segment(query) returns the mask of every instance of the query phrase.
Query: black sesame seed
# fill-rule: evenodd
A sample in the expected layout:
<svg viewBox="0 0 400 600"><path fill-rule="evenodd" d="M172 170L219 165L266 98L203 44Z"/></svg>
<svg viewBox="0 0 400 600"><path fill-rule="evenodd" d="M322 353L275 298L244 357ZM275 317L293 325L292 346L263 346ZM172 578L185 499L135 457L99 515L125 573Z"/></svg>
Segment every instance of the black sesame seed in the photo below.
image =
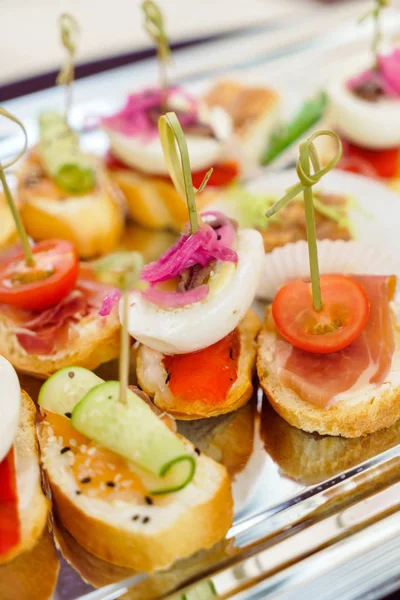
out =
<svg viewBox="0 0 400 600"><path fill-rule="evenodd" d="M76 490L76 495L80 495L83 493L79 490Z"/></svg>
<svg viewBox="0 0 400 600"><path fill-rule="evenodd" d="M147 516L142 519L142 523L145 524L149 522L150 521L150 517Z"/></svg>
<svg viewBox="0 0 400 600"><path fill-rule="evenodd" d="M168 370L167 372L167 376L165 382L167 384L169 383L171 376L171 374Z"/></svg>
<svg viewBox="0 0 400 600"><path fill-rule="evenodd" d="M72 449L68 446L66 446L62 448L60 453L63 454L71 450Z"/></svg>
<svg viewBox="0 0 400 600"><path fill-rule="evenodd" d="M200 456L201 454L201 452L199 448L197 447L195 447L195 453Z"/></svg>
<svg viewBox="0 0 400 600"><path fill-rule="evenodd" d="M230 378L230 381L233 382L234 381L233 378Z"/></svg>
<svg viewBox="0 0 400 600"><path fill-rule="evenodd" d="M71 379L75 377L75 373L72 371L71 370L68 374L69 378L71 378Z"/></svg>
<svg viewBox="0 0 400 600"><path fill-rule="evenodd" d="M91 482L91 478L89 477L85 477L79 481L81 482L79 483L86 484L87 484Z"/></svg>
<svg viewBox="0 0 400 600"><path fill-rule="evenodd" d="M221 236L219 233L217 236L217 240L221 240Z"/></svg>
<svg viewBox="0 0 400 600"><path fill-rule="evenodd" d="M231 347L229 350L229 355L231 360L233 360L233 350Z"/></svg>
<svg viewBox="0 0 400 600"><path fill-rule="evenodd" d="M70 412L66 412L65 415L67 418L71 418L72 417L72 413Z"/></svg>
<svg viewBox="0 0 400 600"><path fill-rule="evenodd" d="M110 401L112 399L112 395L109 395L108 398Z"/></svg>
<svg viewBox="0 0 400 600"><path fill-rule="evenodd" d="M114 488L116 486L115 482L111 481L107 481L106 484L109 487Z"/></svg>
<svg viewBox="0 0 400 600"><path fill-rule="evenodd" d="M137 521L139 519L139 515L134 515L132 518L133 521Z"/></svg>
<svg viewBox="0 0 400 600"><path fill-rule="evenodd" d="M145 502L149 505L153 505L153 499L150 497L149 496L145 496Z"/></svg>

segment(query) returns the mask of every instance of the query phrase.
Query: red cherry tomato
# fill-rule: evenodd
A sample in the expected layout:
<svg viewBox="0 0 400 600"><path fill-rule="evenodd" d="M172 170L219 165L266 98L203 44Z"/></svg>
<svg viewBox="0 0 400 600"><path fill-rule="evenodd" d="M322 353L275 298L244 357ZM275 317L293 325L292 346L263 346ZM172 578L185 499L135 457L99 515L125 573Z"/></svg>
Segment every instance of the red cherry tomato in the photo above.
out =
<svg viewBox="0 0 400 600"><path fill-rule="evenodd" d="M209 180L208 185L210 187L220 187L228 184L238 177L239 173L239 167L237 163L233 161L221 163L213 166L213 172ZM194 187L199 188L205 176L209 169L206 169L192 173L192 179Z"/></svg>
<svg viewBox="0 0 400 600"><path fill-rule="evenodd" d="M0 463L0 523L1 527L0 544L0 556L6 553L18 543L20 538L20 529L18 511L18 503L16 487L16 481L14 457L13 449L11 449L6 457Z"/></svg>
<svg viewBox="0 0 400 600"><path fill-rule="evenodd" d="M378 150L363 148L350 142L346 141L344 147L345 147L344 154L343 169L364 174L369 165L375 172L377 177L386 178L392 178L399 174L400 170L400 149L396 147L382 150Z"/></svg>
<svg viewBox="0 0 400 600"><path fill-rule="evenodd" d="M272 305L272 314L277 328L283 337L294 346L308 352L325 354L338 351L348 346L360 336L368 321L370 310L370 305L368 297L364 289L357 281L342 275L327 275L321 277L321 290L323 306L321 311L317 312L313 306L311 283L302 281L294 281L282 287L276 296Z"/></svg>
<svg viewBox="0 0 400 600"><path fill-rule="evenodd" d="M35 311L42 310L56 305L72 290L76 282L79 268L78 257L73 245L69 242L60 240L48 240L37 243L32 249L36 265L32 267L26 265L25 259L22 250L11 252L0 258L0 303L5 303L23 309Z"/></svg>

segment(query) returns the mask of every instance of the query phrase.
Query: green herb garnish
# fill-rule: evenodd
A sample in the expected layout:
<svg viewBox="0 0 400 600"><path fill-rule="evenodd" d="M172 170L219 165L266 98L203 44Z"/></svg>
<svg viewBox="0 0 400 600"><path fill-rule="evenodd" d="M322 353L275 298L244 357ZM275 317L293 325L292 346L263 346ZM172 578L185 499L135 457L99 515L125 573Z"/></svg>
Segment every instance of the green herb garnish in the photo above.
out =
<svg viewBox="0 0 400 600"><path fill-rule="evenodd" d="M69 113L72 103L72 85L74 80L75 70L74 62L75 60L80 32L80 28L76 19L70 13L63 13L59 19L61 42L67 53L65 65L63 66L56 79L56 85L65 85L65 118L68 123Z"/></svg>
<svg viewBox="0 0 400 600"><path fill-rule="evenodd" d="M15 164L24 154L27 148L28 139L27 138L27 134L24 126L20 120L5 109L0 106L0 115L17 124L22 130L24 137L24 142L22 150L17 155L17 156L5 163L0 163L0 180L2 184L5 196L11 211L21 243L25 257L26 265L32 267L36 265L30 245L29 240L24 227L22 221L6 179L5 170Z"/></svg>
<svg viewBox="0 0 400 600"><path fill-rule="evenodd" d="M159 130L160 138L166 163L170 176L179 195L186 200L188 208L190 225L192 234L196 233L199 229L199 221L195 199L195 194L204 189L213 171L212 168L207 172L198 190L193 185L189 155L186 140L181 126L174 112L170 112L159 118Z"/></svg>
<svg viewBox="0 0 400 600"><path fill-rule="evenodd" d="M50 111L42 114L39 119L40 138L39 147L44 167L57 184L64 190L73 194L83 194L92 190L96 182L95 173L92 162L88 156L80 150L79 136L70 128L65 120L59 113Z"/></svg>
<svg viewBox="0 0 400 600"><path fill-rule="evenodd" d="M283 151L291 145L300 137L304 134L316 123L321 119L325 110L327 103L327 96L325 92L320 92L317 96L306 101L290 122L283 126L280 126L272 136L268 147L261 159L261 164L265 166L271 162Z"/></svg>
<svg viewBox="0 0 400 600"><path fill-rule="evenodd" d="M372 42L372 50L374 58L374 65L375 69L379 68L378 56L379 54L379 48L382 36L380 19L382 10L390 5L390 0L374 0L374 6L364 15L362 17L359 22L361 23L368 19L372 17L374 24L374 34Z"/></svg>
<svg viewBox="0 0 400 600"><path fill-rule="evenodd" d="M342 153L342 145L339 137L334 132L327 130L322 130L315 133L299 145L299 157L296 168L299 181L300 182L288 188L284 197L277 202L272 208L267 211L266 216L270 217L292 200L300 193L303 193L305 208L306 220L307 240L309 253L310 271L312 287L313 304L316 311L320 311L322 307L318 257L315 223L315 219L312 187L337 164L341 157ZM336 141L337 147L336 154L324 168L321 167L317 151L313 140L325 135L331 137ZM311 163L314 170L312 174L310 164Z"/></svg>
<svg viewBox="0 0 400 600"><path fill-rule="evenodd" d="M119 375L120 385L120 403L127 404L126 398L129 381L129 336L128 327L129 305L129 290L135 287L143 290L144 284L139 281L141 271L143 264L143 259L141 254L136 252L119 252L109 255L93 263L94 269L99 280L120 290L122 297L122 310L120 348Z"/></svg>
<svg viewBox="0 0 400 600"><path fill-rule="evenodd" d="M171 52L168 37L165 30L164 19L162 12L154 0L143 0L142 7L145 18L145 29L157 47L157 51L160 85L162 93L164 106L165 108L168 87L167 64L171 59Z"/></svg>

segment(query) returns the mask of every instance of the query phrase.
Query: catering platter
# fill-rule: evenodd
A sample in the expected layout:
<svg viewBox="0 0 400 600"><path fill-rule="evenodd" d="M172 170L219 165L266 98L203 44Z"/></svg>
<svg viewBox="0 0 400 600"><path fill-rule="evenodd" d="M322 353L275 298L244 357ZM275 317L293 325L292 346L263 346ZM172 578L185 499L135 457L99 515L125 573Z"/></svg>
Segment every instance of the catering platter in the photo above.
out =
<svg viewBox="0 0 400 600"><path fill-rule="evenodd" d="M178 561L170 569L149 573L111 563L84 548L67 529L56 514L51 518L51 530L55 540L60 567L53 600L111 600L115 598L136 599L206 600L214 598L306 598L313 592L315 597L353 599L361 597L368 591L372 598L379 598L400 586L398 567L400 548L399 478L400 474L400 421L360 437L335 437L295 428L274 411L256 379L252 398L235 412L193 420L177 420L178 433L192 443L198 455L206 455L226 468L232 482L234 519L225 537L210 549ZM398 224L400 215L399 196L382 184L354 174L333 171L315 188L323 195L348 196L351 200L348 217L353 226L354 256L346 256L346 267L340 266L339 273L355 273L351 263L363 255L365 274L400 275ZM86 101L76 102L70 121L80 133L84 150L102 156L107 148L107 136L92 126L100 114L110 114L119 108L126 89L131 87L124 70L77 83L76 88ZM153 231L129 222L118 246L119 251L139 251L143 256L145 264L155 261L177 240L177 234L171 231ZM289 186L297 183L294 169L274 172L279 163L272 163L267 170L256 169L244 184L248 193L280 198ZM277 288L269 289L268 275L273 269L274 251L266 254L263 269L264 286L260 287L252 308L261 319ZM10 110L21 109L31 145L36 144L38 132L29 97L9 103ZM293 99L290 81L281 82L278 91L285 98L284 113L289 118L310 90ZM20 374L20 385L36 403L42 382L26 374ZM21 141L5 132L0 142L0 162L5 162ZM93 370L103 380L118 380L118 360L111 360ZM203 94L215 81L204 78L187 86L193 95ZM93 90L107 86L107 81L115 83L115 92L100 100L92 100ZM137 385L136 366L141 359L135 346L131 354L130 385ZM33 99L33 107L53 102L54 90ZM235 71L236 78L257 83L257 76ZM3 592L0 580L0 590L6 600L24 598ZM321 261L321 275L333 272ZM371 238L378 255L376 262L371 246ZM222 209L217 198L212 209ZM290 243L284 249L290 261ZM394 298L397 310L399 297Z"/></svg>

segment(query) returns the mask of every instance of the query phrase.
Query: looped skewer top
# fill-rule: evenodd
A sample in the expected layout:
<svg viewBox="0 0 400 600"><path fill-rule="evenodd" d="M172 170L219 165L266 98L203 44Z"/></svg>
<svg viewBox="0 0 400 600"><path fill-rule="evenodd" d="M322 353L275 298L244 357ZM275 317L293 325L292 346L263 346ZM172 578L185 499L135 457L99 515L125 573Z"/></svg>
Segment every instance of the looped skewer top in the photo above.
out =
<svg viewBox="0 0 400 600"><path fill-rule="evenodd" d="M299 158L296 167L299 182L288 188L285 195L266 212L266 217L271 217L299 194L303 193L305 207L307 236L314 309L318 311L322 308L316 235L314 210L312 189L328 172L334 168L340 159L342 154L342 145L340 140L336 133L328 130L322 130L315 133L299 145ZM326 166L322 168L320 162L317 150L314 143L316 139L323 136L327 136L332 138L336 141L337 149L335 155ZM311 174L311 164L314 172Z"/></svg>
<svg viewBox="0 0 400 600"><path fill-rule="evenodd" d="M71 89L71 85L74 79L75 71L74 61L77 51L80 32L80 28L76 19L70 13L63 13L60 17L59 22L60 26L61 40L62 44L67 52L67 56L65 64L60 71L57 77L56 82L57 85L66 85L65 106L65 116L68 121L68 113L72 102Z"/></svg>
<svg viewBox="0 0 400 600"><path fill-rule="evenodd" d="M62 44L67 51L67 58L65 66L61 70L57 78L57 85L67 85L73 82L74 74L74 59L76 55L80 32L80 28L76 19L70 13L64 13L60 16L59 23L60 23L61 37Z"/></svg>
<svg viewBox="0 0 400 600"><path fill-rule="evenodd" d="M2 116L17 124L22 130L24 137L24 143L21 151L16 156L5 163L0 163L0 180L2 184L5 196L12 214L25 256L26 264L34 267L35 263L29 241L26 233L18 210L16 206L7 182L5 174L5 170L15 164L24 154L27 148L28 141L26 129L20 120L2 107L0 107L0 116Z"/></svg>
<svg viewBox="0 0 400 600"><path fill-rule="evenodd" d="M183 131L175 113L169 112L159 118L159 130L160 138L166 163L170 176L179 195L186 200L188 208L190 225L192 234L196 233L199 229L199 218L197 212L195 198L195 194L202 191L205 187L213 171L212 168L207 172L198 190L193 186L189 155L186 140Z"/></svg>
<svg viewBox="0 0 400 600"><path fill-rule="evenodd" d="M156 3L151 0L144 0L142 6L145 17L145 26L146 30L157 46L161 59L165 61L169 59L171 54L167 35L165 31L163 15Z"/></svg>
<svg viewBox="0 0 400 600"><path fill-rule="evenodd" d="M27 133L24 126L20 120L2 107L0 107L0 115L8 119L18 125L22 131L24 138L24 143L22 148L20 152L16 156L5 163L0 163L0 169L3 171L14 165L24 154L27 148L28 142Z"/></svg>

